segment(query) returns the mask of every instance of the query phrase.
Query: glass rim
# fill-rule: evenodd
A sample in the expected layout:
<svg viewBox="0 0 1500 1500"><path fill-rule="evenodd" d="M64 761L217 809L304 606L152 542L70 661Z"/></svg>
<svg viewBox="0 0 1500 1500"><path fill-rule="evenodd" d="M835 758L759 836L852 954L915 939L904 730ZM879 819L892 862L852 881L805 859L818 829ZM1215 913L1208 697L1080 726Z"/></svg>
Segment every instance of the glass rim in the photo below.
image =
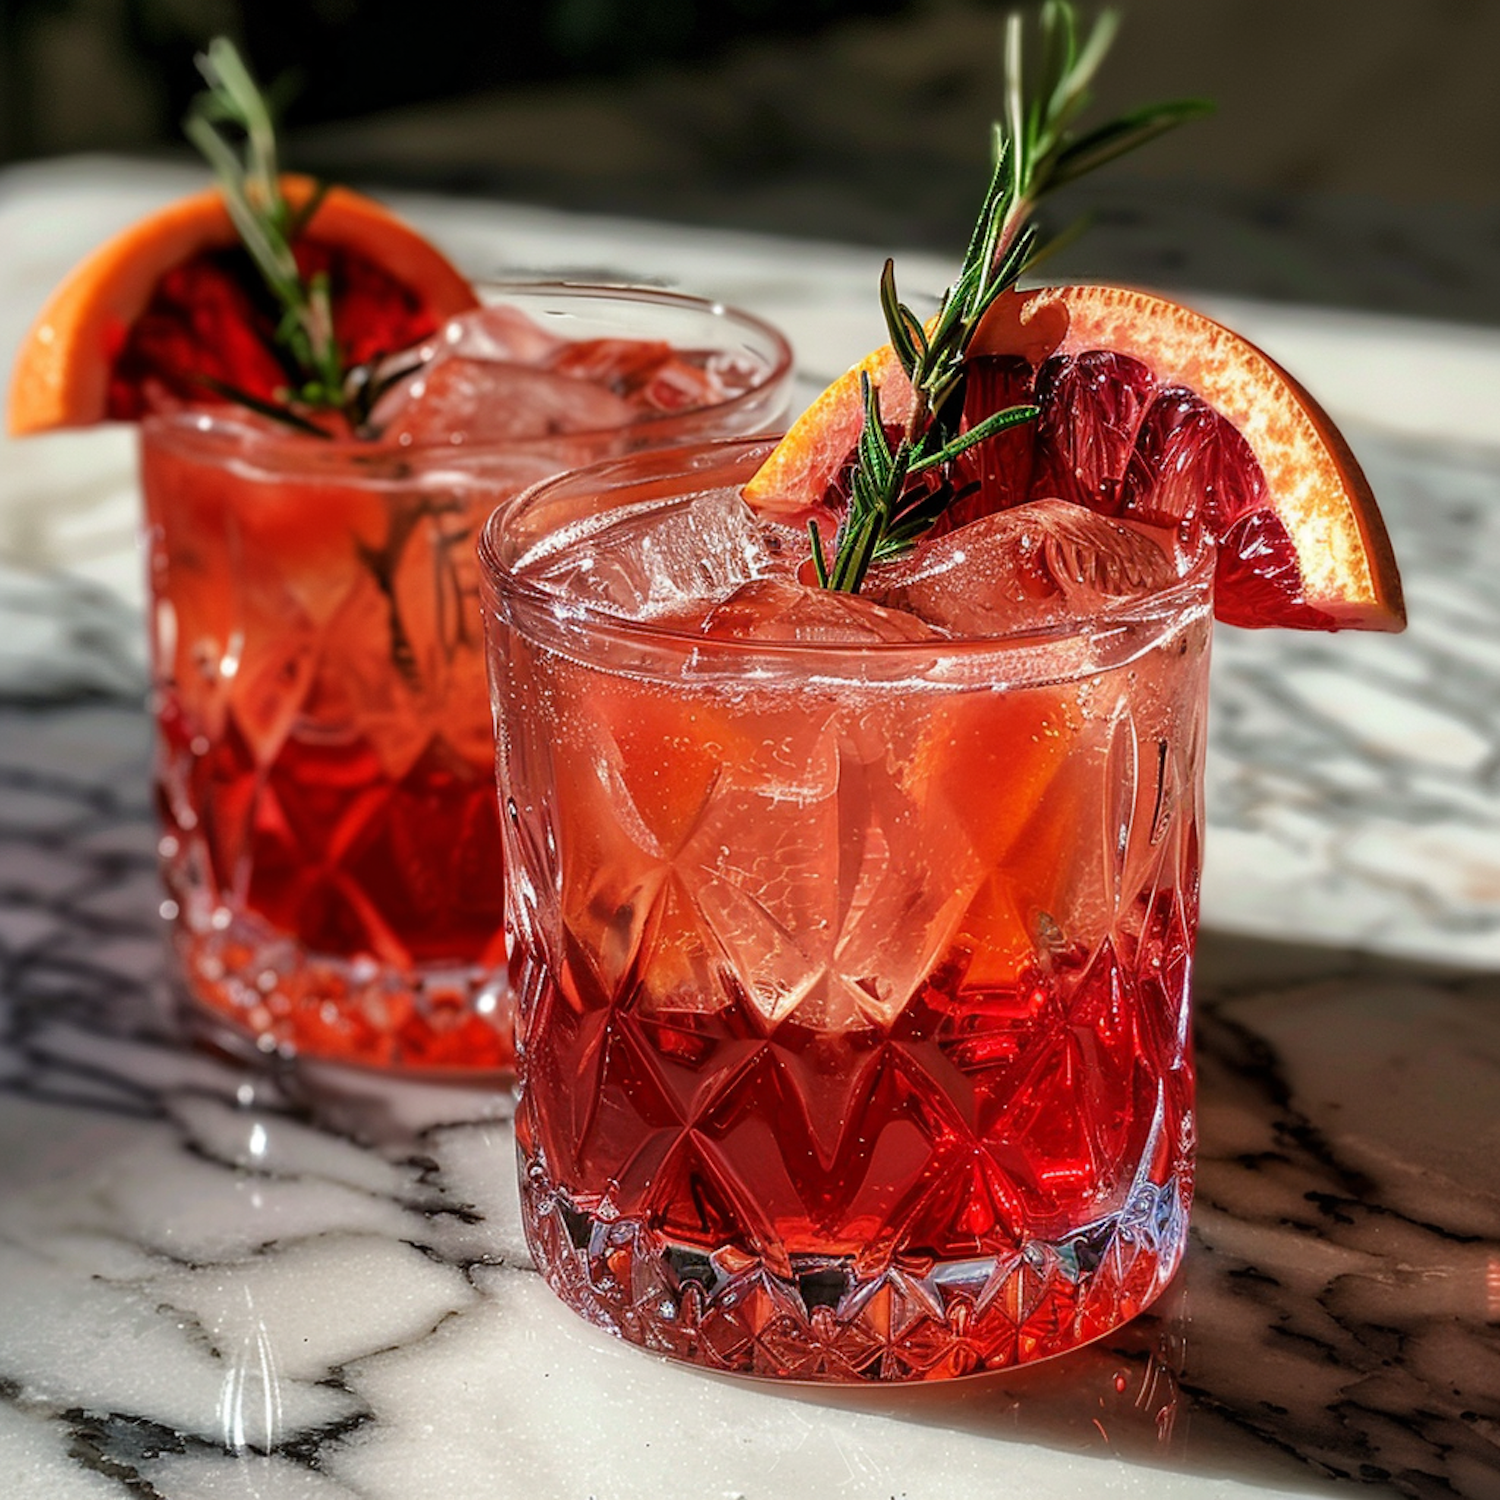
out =
<svg viewBox="0 0 1500 1500"><path fill-rule="evenodd" d="M361 467L441 458L444 463L470 456L542 452L563 442L588 443L622 430L618 426L584 429L576 432L472 443L400 443L340 436L317 438L291 429L275 430L239 407L227 405L149 413L139 421L143 440L205 445L233 438L250 464L272 472L305 473L309 454L319 454L319 462L357 460ZM708 319L708 325L742 330L768 345L768 363L751 386L712 404L644 415L628 425L649 446L651 432L672 426L687 428L686 436L671 441L691 441L693 426L717 421L738 407L752 404L792 379L795 356L789 340L774 324L737 306L693 293L628 283L578 282L557 279L539 280L481 279L473 283L483 302L546 297L588 305L654 306Z"/></svg>
<svg viewBox="0 0 1500 1500"><path fill-rule="evenodd" d="M571 600L530 580L500 558L499 539L517 512L567 486L585 485L603 492L678 479L690 480L696 468L704 474L703 490L719 487L711 476L722 471L716 460L765 458L780 440L780 434L762 434L683 444L603 460L541 480L500 503L482 526L476 547L484 587L497 599L502 597L548 620L575 641L581 636L637 647L715 657L806 663L814 658L922 662L944 659L1026 654L1053 645L1157 621L1166 625L1188 616L1196 605L1211 609L1215 550L1205 542L1186 571L1164 587L1122 598L1118 606L1079 618L996 635L868 642L783 641L706 636L689 627L615 614L587 600ZM533 548L521 560L522 565L538 556ZM1068 671L1068 677L1090 676L1090 672Z"/></svg>

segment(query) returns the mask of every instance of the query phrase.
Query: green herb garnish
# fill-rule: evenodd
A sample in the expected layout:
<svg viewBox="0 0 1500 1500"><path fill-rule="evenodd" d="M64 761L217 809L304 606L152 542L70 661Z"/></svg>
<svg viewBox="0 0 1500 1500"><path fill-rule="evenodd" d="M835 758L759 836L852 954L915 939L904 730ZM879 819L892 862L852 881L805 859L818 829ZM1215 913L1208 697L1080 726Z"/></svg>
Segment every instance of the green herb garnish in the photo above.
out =
<svg viewBox="0 0 1500 1500"><path fill-rule="evenodd" d="M1091 85L1119 27L1115 11L1102 12L1085 38L1080 38L1077 14L1069 0L1047 0L1040 12L1038 62L1032 75L1023 66L1023 20L1012 13L1005 29L1005 117L994 126L994 164L990 183L959 274L945 293L930 331L897 296L893 262L885 262L879 295L892 346L912 386L915 401L904 431L893 445L881 422L877 391L864 379L865 416L851 474L848 511L839 529L833 564L827 565L816 521L809 523L815 569L823 587L857 593L871 565L901 555L915 544L955 498L950 465L964 450L1038 414L1035 405L1012 406L962 431L966 356L986 310L1060 241L1042 245L1032 216L1042 196L1213 107L1205 100L1182 100L1140 108L1080 135L1073 127L1090 102Z"/></svg>
<svg viewBox="0 0 1500 1500"><path fill-rule="evenodd" d="M195 97L184 125L185 134L207 159L219 177L226 207L244 246L281 313L274 340L294 380L285 395L288 406L349 413L346 369L335 337L328 277L321 273L303 276L292 249L293 241L316 212L326 188L319 188L299 210L293 210L280 189L274 121L267 100L231 41L220 36L195 60L208 88ZM238 143L225 134L226 125L241 138Z"/></svg>

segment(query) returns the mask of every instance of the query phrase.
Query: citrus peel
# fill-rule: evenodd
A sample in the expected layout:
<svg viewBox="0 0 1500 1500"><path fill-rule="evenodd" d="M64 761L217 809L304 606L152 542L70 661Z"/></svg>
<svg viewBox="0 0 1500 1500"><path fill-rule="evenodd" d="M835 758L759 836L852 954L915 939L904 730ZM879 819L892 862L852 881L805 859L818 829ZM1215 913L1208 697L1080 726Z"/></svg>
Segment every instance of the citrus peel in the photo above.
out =
<svg viewBox="0 0 1500 1500"><path fill-rule="evenodd" d="M80 262L49 297L22 344L13 371L6 420L14 436L92 424L108 419L110 376L133 327L149 307L165 275L199 256L235 246L239 238L217 188L212 188L173 202L122 230ZM435 247L389 210L358 193L335 186L319 202L305 232L309 243L358 255L417 296L437 323L478 304L470 284ZM318 186L305 176L281 177L283 195L294 212L305 208Z"/></svg>
<svg viewBox="0 0 1500 1500"><path fill-rule="evenodd" d="M1261 350L1215 321L1171 301L1130 289L1104 286L1063 286L1001 296L977 328L967 358L1020 357L1036 372L1049 362L1102 352L1139 362L1150 370L1156 393L1190 392L1241 436L1265 484L1255 504L1284 529L1296 565L1284 577L1247 579L1246 567L1221 568L1216 603L1218 616L1240 624L1400 630L1405 620L1398 569L1378 507L1356 458L1333 422L1298 382ZM746 501L762 513L795 522L825 511L863 424L862 377L877 387L883 423L901 425L912 407L910 387L893 350L887 345L869 354L826 389L797 421L744 489ZM1208 520L1221 544L1238 514ZM994 505L1019 503L1037 495L1013 494Z"/></svg>

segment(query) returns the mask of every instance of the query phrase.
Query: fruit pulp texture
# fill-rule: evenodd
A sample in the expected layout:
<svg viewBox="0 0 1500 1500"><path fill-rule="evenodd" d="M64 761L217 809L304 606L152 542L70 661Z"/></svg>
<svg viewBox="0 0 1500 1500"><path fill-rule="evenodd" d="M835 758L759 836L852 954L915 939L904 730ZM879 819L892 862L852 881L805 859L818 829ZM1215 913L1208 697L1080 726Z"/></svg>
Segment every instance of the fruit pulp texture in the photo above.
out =
<svg viewBox="0 0 1500 1500"><path fill-rule="evenodd" d="M310 462L306 475L256 469L254 451L204 451L147 437L142 476L149 522L158 708L158 780L164 871L176 912L176 939L192 995L267 1046L361 1063L422 1068L508 1069L514 1061L508 989L495 977L506 965L501 846L473 553L476 531L497 501L570 462L569 438L519 447L511 470L500 455L475 491L422 484L418 454L409 479L361 477L357 450L344 472ZM643 417L661 408L636 377L644 355L661 365L657 344L601 339L569 347L594 381L616 369Z"/></svg>
<svg viewBox="0 0 1500 1500"><path fill-rule="evenodd" d="M134 421L163 406L202 404L208 376L264 401L274 401L288 376L276 353L276 332L282 314L247 252L242 247L202 250L164 273L144 311L118 336L122 341L112 360L106 405L111 419ZM295 253L302 275L327 277L334 294L334 335L349 364L358 364L388 350L406 348L431 335L440 320L415 290L404 285L363 254L299 237Z"/></svg>
<svg viewBox="0 0 1500 1500"><path fill-rule="evenodd" d="M506 632L499 681L523 979L523 1093L517 1122L528 1233L553 1286L585 1315L637 1341L720 1369L812 1379L913 1379L957 1375L1059 1353L1126 1321L1163 1287L1182 1251L1191 1186L1192 1095L1187 982L1196 923L1207 604L1102 669L1077 677L1039 665L1016 687L648 679Z"/></svg>
<svg viewBox="0 0 1500 1500"><path fill-rule="evenodd" d="M1188 530L1205 527L1219 540L1215 558L1218 618L1247 628L1273 622L1308 629L1332 629L1335 621L1303 600L1295 545L1269 501L1264 473L1242 433L1191 389L1163 382L1144 361L1117 351L1096 349L1050 356L1035 368L1019 356L980 356L971 361L965 391L965 414L974 421L1012 404L1035 402L1041 410L1037 422L1023 424L969 450L957 463L959 486L969 493L946 513L939 526L950 529L987 512L1036 498L1057 496L1103 514ZM840 509L843 495L830 496Z"/></svg>

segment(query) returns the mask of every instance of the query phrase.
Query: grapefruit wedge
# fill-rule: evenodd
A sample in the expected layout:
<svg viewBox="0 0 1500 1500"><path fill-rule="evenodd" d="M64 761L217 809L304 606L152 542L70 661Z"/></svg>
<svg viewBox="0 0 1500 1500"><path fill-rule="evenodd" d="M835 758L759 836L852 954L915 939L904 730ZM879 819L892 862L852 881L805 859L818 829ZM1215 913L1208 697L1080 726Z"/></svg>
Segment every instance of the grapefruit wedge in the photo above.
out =
<svg viewBox="0 0 1500 1500"><path fill-rule="evenodd" d="M9 431L21 435L115 419L134 420L159 407L212 404L211 380L269 401L289 380L273 349L276 317L216 188L177 201L127 228L84 259L51 295L23 343L13 373L7 412ZM374 201L346 189L332 187L317 205L293 248L304 273L325 272L329 277L335 333L350 364L420 342L451 316L478 304L471 286L440 252L409 226ZM294 213L306 208L317 188L310 178L283 176L282 190Z"/></svg>
<svg viewBox="0 0 1500 1500"><path fill-rule="evenodd" d="M1223 326L1181 305L1137 291L1107 286L1064 286L1003 295L984 318L967 355L965 424L1022 401L1040 407L1037 420L980 444L961 459L959 522L1043 496L1059 496L1101 512L1164 525L1205 526L1218 543L1214 613L1226 624L1399 631L1406 623L1398 569L1374 496L1344 438L1309 394L1267 355ZM877 349L827 389L798 420L745 488L745 498L757 510L793 521L843 510L848 467L863 421L861 374L877 386L883 423L899 430L910 411L912 391L892 349Z"/></svg>

